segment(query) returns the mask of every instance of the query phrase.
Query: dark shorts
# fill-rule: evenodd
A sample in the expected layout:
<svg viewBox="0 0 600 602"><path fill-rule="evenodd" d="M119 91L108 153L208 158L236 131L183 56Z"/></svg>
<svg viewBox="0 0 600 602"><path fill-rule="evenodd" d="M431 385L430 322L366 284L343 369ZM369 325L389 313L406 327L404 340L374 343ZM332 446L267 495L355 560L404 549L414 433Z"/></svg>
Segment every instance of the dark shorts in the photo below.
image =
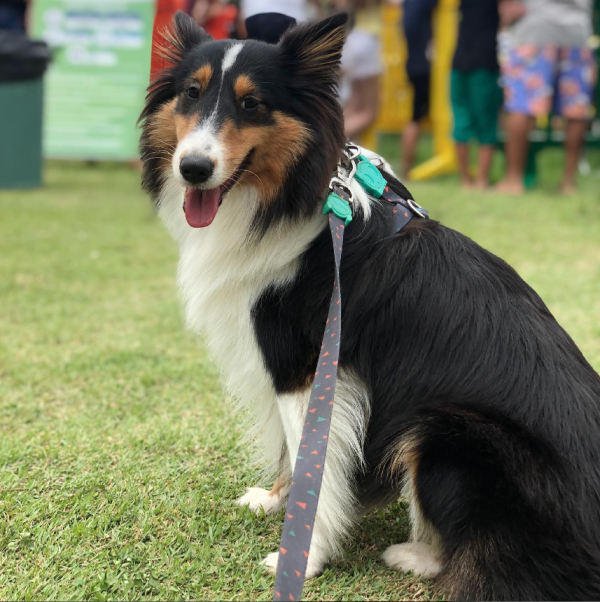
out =
<svg viewBox="0 0 600 602"><path fill-rule="evenodd" d="M451 78L451 98L454 117L454 140L459 143L466 143L473 139L477 139L482 145L495 145L497 138L497 130L498 116L502 101L502 91L499 85L499 74L497 70L483 69L478 69L473 71L465 72L453 70Z"/></svg>
<svg viewBox="0 0 600 602"><path fill-rule="evenodd" d="M431 77L429 73L424 75L417 75L409 76L409 79L413 87L414 92L413 99L413 104L412 121L417 122L428 116L430 105L430 85Z"/></svg>

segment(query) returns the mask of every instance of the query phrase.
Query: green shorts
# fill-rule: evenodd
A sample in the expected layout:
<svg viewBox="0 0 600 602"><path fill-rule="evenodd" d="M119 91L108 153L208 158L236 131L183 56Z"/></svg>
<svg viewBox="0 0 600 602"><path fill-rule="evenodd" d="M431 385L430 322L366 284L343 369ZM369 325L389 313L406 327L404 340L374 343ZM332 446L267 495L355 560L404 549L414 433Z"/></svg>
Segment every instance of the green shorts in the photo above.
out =
<svg viewBox="0 0 600 602"><path fill-rule="evenodd" d="M451 80L451 98L454 116L454 140L459 143L466 143L475 138L483 145L494 145L497 141L497 128L499 111L502 103L502 91L498 83L499 77L498 71L487 69L479 69L468 72L453 70Z"/></svg>

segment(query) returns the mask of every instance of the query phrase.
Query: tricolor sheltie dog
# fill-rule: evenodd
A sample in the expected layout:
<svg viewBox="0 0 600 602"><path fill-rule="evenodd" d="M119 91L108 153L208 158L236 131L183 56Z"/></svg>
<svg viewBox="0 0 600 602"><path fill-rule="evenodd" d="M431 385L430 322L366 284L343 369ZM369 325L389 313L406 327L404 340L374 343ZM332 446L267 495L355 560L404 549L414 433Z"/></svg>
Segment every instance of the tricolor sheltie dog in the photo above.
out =
<svg viewBox="0 0 600 602"><path fill-rule="evenodd" d="M366 195L356 184L353 222L347 227L341 267L343 326L339 374L327 462L307 572L314 577L342 550L343 542L365 510L397 499L402 492L409 501L413 531L410 542L393 545L382 554L388 566L434 578L441 592L449 598L479 600L600 599L600 379L539 297L507 264L460 234L432 220L415 219L397 235L392 233L391 205ZM159 215L180 247L179 279L189 327L204 334L229 390L249 415L264 467L277 473L272 490L249 489L239 502L256 511L277 512L285 502L323 334L334 277L332 243L322 207L345 142L336 88L345 16L290 29L276 46L256 41L214 41L188 17L179 13L164 51L172 65L152 83L141 118L144 186L156 202ZM382 160L380 167L391 188L406 199L411 196ZM266 556L265 565L275 567L277 553Z"/></svg>

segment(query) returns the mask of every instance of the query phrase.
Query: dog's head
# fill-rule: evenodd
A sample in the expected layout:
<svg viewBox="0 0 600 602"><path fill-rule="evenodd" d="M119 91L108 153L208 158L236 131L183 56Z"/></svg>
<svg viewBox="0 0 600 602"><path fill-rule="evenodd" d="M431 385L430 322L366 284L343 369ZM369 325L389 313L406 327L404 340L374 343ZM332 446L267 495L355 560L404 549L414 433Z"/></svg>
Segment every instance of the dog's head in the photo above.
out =
<svg viewBox="0 0 600 602"><path fill-rule="evenodd" d="M344 34L345 15L339 15L315 24L298 26L286 32L277 46L255 41L215 41L187 15L178 12L172 29L166 35L167 44L162 52L171 65L151 84L142 115L141 157L144 163L144 188L157 200L166 181L178 184L185 193L185 213L188 224L193 227L209 226L232 187L255 187L259 201L258 213L266 224L276 218L312 213L319 203L344 142L342 113L335 92Z"/></svg>

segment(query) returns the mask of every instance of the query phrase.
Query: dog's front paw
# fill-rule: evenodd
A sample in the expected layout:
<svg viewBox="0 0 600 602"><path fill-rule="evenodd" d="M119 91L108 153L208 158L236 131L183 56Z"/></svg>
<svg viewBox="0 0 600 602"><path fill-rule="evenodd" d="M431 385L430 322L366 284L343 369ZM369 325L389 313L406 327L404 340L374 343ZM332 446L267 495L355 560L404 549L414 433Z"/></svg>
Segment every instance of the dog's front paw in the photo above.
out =
<svg viewBox="0 0 600 602"><path fill-rule="evenodd" d="M260 564L264 565L267 572L274 575L276 572L279 554L279 552L275 552L268 555ZM322 574L323 570L323 566L318 566L311 562L311 559L309 555L307 566L305 579L311 579L317 577Z"/></svg>
<svg viewBox="0 0 600 602"><path fill-rule="evenodd" d="M247 507L258 515L263 511L268 515L278 512L282 507L284 502L278 493L274 494L262 488L248 488L246 493L244 496L237 500L238 505Z"/></svg>
<svg viewBox="0 0 600 602"><path fill-rule="evenodd" d="M428 578L433 578L440 572L441 568L439 555L436 549L431 545L420 542L413 542L396 545L393 545L387 548L382 557L385 563L392 568L401 570L404 572L412 571L415 575L419 575Z"/></svg>
<svg viewBox="0 0 600 602"><path fill-rule="evenodd" d="M265 570L269 573L274 575L276 571L279 553L275 552L270 554L260 563L265 566Z"/></svg>

